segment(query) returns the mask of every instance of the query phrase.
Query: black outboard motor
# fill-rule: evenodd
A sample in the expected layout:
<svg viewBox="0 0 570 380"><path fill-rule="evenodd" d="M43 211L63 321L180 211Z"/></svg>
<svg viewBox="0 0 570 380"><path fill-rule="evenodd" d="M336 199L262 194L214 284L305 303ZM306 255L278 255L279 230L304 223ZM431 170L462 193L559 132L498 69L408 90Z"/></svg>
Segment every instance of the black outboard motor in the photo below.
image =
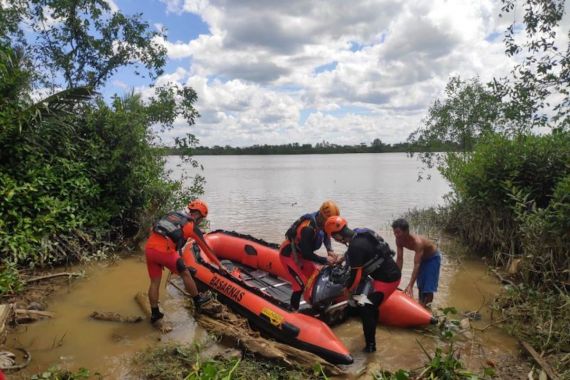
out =
<svg viewBox="0 0 570 380"><path fill-rule="evenodd" d="M315 311L319 313L321 319L326 323L330 325L338 324L347 318L347 309L348 304L345 295L345 284L348 274L347 267L335 266L324 266L315 279L310 294L311 296L310 303Z"/></svg>

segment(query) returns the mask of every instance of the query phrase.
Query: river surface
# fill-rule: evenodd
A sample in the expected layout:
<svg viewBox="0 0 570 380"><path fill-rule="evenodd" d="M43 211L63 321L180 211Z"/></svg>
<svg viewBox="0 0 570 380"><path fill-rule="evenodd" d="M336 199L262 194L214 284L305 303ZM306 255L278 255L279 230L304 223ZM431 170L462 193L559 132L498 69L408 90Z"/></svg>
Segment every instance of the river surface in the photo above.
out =
<svg viewBox="0 0 570 380"><path fill-rule="evenodd" d="M344 155L242 156L201 156L196 159L205 167L202 173L207 180L204 197L210 208L209 220L211 229L235 230L274 242L280 242L286 229L301 214L317 210L322 201L329 199L336 201L350 226L376 229L394 247L394 239L389 226L393 219L414 208L424 208L442 204L444 195L450 191L448 184L437 172L431 172L431 181L417 182L419 162L402 154L348 154ZM135 352L163 341L209 341L206 332L199 328L184 307L185 302L176 290L169 286L161 291L161 304L174 331L162 336L145 321L137 324L124 324L89 320L92 311L109 311L129 315L143 315L134 299L135 293L147 291L148 279L142 253L132 257L113 262L86 264L72 270L84 270L86 275L84 279L75 280L48 300L48 310L57 314L54 319L21 326L8 339L12 347L26 347L33 355L31 367L16 376L23 378L56 365L72 368L84 367L99 372L107 378L137 378L131 372L130 360ZM489 274L480 259L456 257L444 241L440 241L444 252L439 291L434 300L434 311L439 314L438 307L455 306L460 312L480 310L483 319L475 324L484 330L465 344L462 359L476 369L486 360L499 360L504 355L515 355L516 341L494 327L488 327L491 322L490 311L485 307L500 289L500 285ZM354 354L355 364L347 369L354 374L369 366L390 369L419 367L426 360L418 342L429 350L441 345L435 329L418 331L379 327L377 335L378 351L372 355L362 354L363 340L360 321L355 319L335 328L337 334ZM413 254L407 251L404 260L402 287L407 284L412 268ZM185 169L176 157L168 157L167 166L176 177ZM342 253L342 247L337 244L334 249Z"/></svg>

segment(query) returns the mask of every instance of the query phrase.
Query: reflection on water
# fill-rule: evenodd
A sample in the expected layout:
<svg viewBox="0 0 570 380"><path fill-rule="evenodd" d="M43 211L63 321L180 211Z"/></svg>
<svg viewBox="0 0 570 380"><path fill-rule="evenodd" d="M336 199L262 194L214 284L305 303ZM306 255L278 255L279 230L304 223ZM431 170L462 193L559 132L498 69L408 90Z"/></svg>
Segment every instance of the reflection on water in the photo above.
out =
<svg viewBox="0 0 570 380"><path fill-rule="evenodd" d="M198 157L204 166L207 182L205 199L209 202L211 229L235 230L274 242L280 242L287 227L301 214L317 209L324 199L333 199L338 202L350 225L377 229L393 247L394 237L387 227L392 219L415 207L421 208L441 204L443 194L450 190L444 180L435 172L430 182L417 182L417 162L401 154L363 154L359 155L259 156L218 156ZM83 367L99 371L108 378L130 378L128 359L135 352L164 340L192 341L205 339L207 334L197 327L176 290L161 291L161 304L176 330L162 338L146 321L139 324L121 324L88 320L92 311L110 311L130 315L142 315L133 298L138 291L147 291L148 281L145 264L140 256L123 260L117 264L91 265L86 268L87 277L77 281L50 300L49 310L56 313L56 319L20 327L17 334L10 337L10 346L22 346L32 350L32 366L18 377L25 378L54 364L63 364L74 368ZM356 319L334 329L354 355L356 363L348 369L354 373L367 364L390 369L419 367L426 360L416 340L432 350L438 343L431 332L380 327L377 334L378 352L371 356L360 352L363 346L361 323ZM461 310L477 310L490 301L499 288L495 280L487 275L485 266L478 261L464 260L461 264L444 254L440 290L436 296L436 306L455 306ZM499 352L514 352L514 341L490 327L478 340L484 343L485 354L493 355ZM413 255L408 252L405 256L402 286L406 285L411 272ZM168 166L179 174L181 169L176 166L177 158L169 158ZM483 319L478 326L488 325L490 320L486 309L482 307ZM480 361L480 355L470 363L476 367ZM337 244L334 249L342 253L343 247Z"/></svg>

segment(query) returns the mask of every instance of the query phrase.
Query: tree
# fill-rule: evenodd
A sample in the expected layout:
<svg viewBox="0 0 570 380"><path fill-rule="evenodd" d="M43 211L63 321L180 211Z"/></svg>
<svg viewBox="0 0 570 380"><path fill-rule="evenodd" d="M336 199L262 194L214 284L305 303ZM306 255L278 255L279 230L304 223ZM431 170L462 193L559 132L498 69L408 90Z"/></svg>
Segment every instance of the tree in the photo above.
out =
<svg viewBox="0 0 570 380"><path fill-rule="evenodd" d="M520 128L527 130L535 126L549 126L554 129L563 130L570 130L570 44L562 46L557 38L558 29L564 13L565 0L501 0L503 5L501 17L510 14L517 15L522 14L522 20L514 19L505 33L506 56L517 57L522 61L513 69L511 78L503 78L493 82L495 94L501 98L505 104L505 118ZM521 25L524 29L524 36L519 35ZM570 39L570 30L567 35Z"/></svg>
<svg viewBox="0 0 570 380"><path fill-rule="evenodd" d="M119 68L133 65L137 75L141 74L139 66L145 67L151 79L161 74L166 61L166 49L157 40L164 35L160 32L152 31L148 23L142 20L142 14L127 16L118 11L113 11L106 0L14 0L9 6L0 4L0 31L9 33L13 42L19 41L25 48L38 71L43 74L43 83L56 87L67 87L88 86L94 89L101 87ZM22 30L18 27L18 23L24 23L32 31L27 40L23 38Z"/></svg>
<svg viewBox="0 0 570 380"><path fill-rule="evenodd" d="M94 90L103 85L117 69L131 65L144 65L152 77L160 74L165 61L165 49L153 40L160 34L151 31L139 15L130 18L111 10L105 0L17 0L9 2L0 0L0 140L0 257L19 264L42 265L102 253L143 236L156 216L203 192L203 177L196 175L190 188L183 188L182 183L169 179L159 150L153 147L156 137L152 127L159 125L168 130L181 117L191 126L199 115L194 106L197 96L191 88L171 85L155 88L155 95L145 100L139 95L115 96L109 104L95 94ZM47 85L61 90L39 101L33 102L33 85ZM176 143L187 152L198 142L189 135ZM52 76L47 76L46 68L50 68Z"/></svg>
<svg viewBox="0 0 570 380"><path fill-rule="evenodd" d="M372 151L376 153L382 152L385 151L386 146L379 138L375 138L371 144Z"/></svg>
<svg viewBox="0 0 570 380"><path fill-rule="evenodd" d="M437 166L442 169L444 156L434 152L434 148L443 144L458 146L462 153L461 157L466 158L476 142L482 135L495 131L500 127L496 122L501 112L501 101L481 84L477 78L466 81L462 80L458 77L452 77L445 88L445 100L437 99L429 109L427 117L422 121L423 125L415 131L408 137L408 141L423 153L419 153L422 161L429 167ZM455 155L455 153L448 152L446 156Z"/></svg>

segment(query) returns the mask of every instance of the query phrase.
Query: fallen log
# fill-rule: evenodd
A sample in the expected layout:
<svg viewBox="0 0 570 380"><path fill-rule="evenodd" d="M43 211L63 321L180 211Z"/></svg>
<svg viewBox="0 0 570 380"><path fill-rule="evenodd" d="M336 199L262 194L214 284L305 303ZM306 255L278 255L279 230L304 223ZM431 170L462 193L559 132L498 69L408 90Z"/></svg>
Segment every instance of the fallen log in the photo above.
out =
<svg viewBox="0 0 570 380"><path fill-rule="evenodd" d="M112 312L101 312L95 311L90 314L89 318L102 321L120 322L123 323L137 323L142 321L144 317L138 316L124 316L118 313Z"/></svg>
<svg viewBox="0 0 570 380"><path fill-rule="evenodd" d="M29 279L26 280L25 283L28 284L39 281L58 277L66 276L69 278L74 277L72 276L79 277L83 276L84 275L80 273L62 272L63 273L59 273L41 276L36 277Z"/></svg>
<svg viewBox="0 0 570 380"><path fill-rule="evenodd" d="M294 347L262 337L260 333L251 329L246 318L240 316L232 312L225 306L214 300L202 307L200 314L196 315L196 319L200 326L212 333L232 340L245 350L269 359L282 361L290 365L295 365L307 368L314 368L315 364L319 364L323 369L327 375L341 375L345 374L340 368L328 362L316 355L312 353L298 349Z"/></svg>
<svg viewBox="0 0 570 380"><path fill-rule="evenodd" d="M150 320L151 314L151 309L147 294L142 292L136 293L135 299L148 319ZM161 319L154 323L153 326L160 330L163 333L167 333L173 330L172 326L165 323L163 319Z"/></svg>
<svg viewBox="0 0 570 380"><path fill-rule="evenodd" d="M0 305L0 337L2 337L6 329L6 327L7 323L11 316L13 312L13 309L11 305L10 305L2 304L4 305Z"/></svg>
<svg viewBox="0 0 570 380"><path fill-rule="evenodd" d="M195 315L197 322L206 330L219 336L227 338L245 350L269 359L275 360L279 360L289 365L295 365L307 368L314 368L315 364L319 364L323 369L327 375L342 375L346 373L343 370L312 353L298 349L294 347L262 337L260 333L251 329L247 319L232 312L224 305L216 300L212 300L201 307L200 312ZM183 294L187 293L181 288L169 280L169 282Z"/></svg>
<svg viewBox="0 0 570 380"><path fill-rule="evenodd" d="M520 340L520 343L525 349L541 367L551 380L559 380L559 377L553 369L536 351L531 345L524 341Z"/></svg>
<svg viewBox="0 0 570 380"><path fill-rule="evenodd" d="M54 313L46 311L33 310L23 309L15 309L15 319L16 323L21 324L31 323L36 321L54 317L55 315Z"/></svg>

